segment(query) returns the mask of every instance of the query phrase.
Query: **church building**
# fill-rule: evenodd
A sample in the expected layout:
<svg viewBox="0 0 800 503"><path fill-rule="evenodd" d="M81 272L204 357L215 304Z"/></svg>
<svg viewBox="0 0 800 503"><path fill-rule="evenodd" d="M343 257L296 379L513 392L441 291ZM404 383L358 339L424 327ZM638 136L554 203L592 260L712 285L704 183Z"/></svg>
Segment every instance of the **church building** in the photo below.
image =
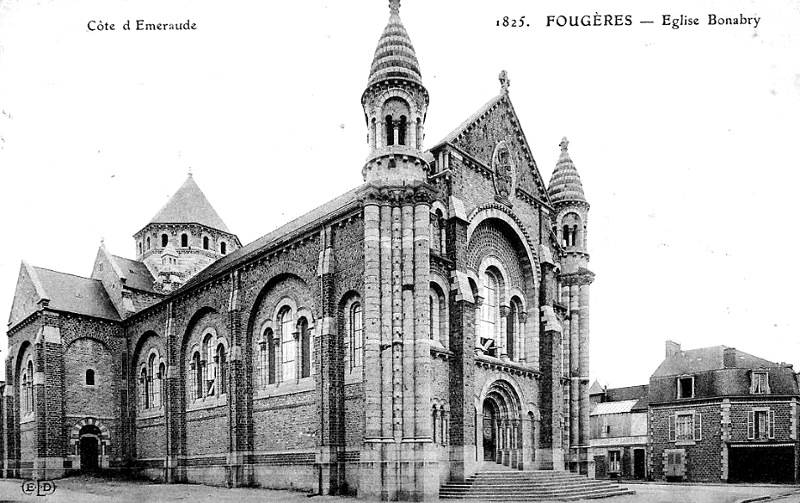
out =
<svg viewBox="0 0 800 503"><path fill-rule="evenodd" d="M429 98L411 40L399 17L399 0L391 0L389 21L379 39L362 97L368 143L366 161L353 160L351 169L361 169L363 184L248 244L242 244L217 213L191 175L161 210L135 233L131 260L115 254L101 243L89 277L48 270L22 261L7 330L6 384L0 424L3 475L52 479L87 470L125 469L162 481L298 489L387 500L436 501L442 484L467 479L489 465L504 465L507 470L538 469L593 474L589 458L589 291L594 275L587 267L588 204L565 137L551 180L545 184L510 98L508 74L501 72L499 92L445 137L429 146L423 145Z"/></svg>

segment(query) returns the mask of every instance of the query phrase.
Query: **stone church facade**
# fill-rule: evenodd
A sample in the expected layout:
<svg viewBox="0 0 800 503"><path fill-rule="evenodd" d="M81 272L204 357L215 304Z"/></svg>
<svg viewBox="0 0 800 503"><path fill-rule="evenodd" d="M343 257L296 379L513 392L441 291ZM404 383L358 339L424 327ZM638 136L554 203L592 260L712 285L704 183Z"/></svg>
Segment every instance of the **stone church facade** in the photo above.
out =
<svg viewBox="0 0 800 503"><path fill-rule="evenodd" d="M501 92L438 143L425 150L422 143L429 99L411 41L399 18L399 1L391 1L389 22L380 38L362 99L368 134L368 156L362 167L364 184L245 246L226 226L191 176L154 218L135 234L135 261L114 255L101 243L90 277L79 277L22 263L8 328L9 348L2 422L3 467L5 476L53 478L75 471L108 468L133 469L163 481L305 489L393 500L435 500L441 483L471 476L488 462L517 469L593 470L587 455L589 440L589 288L594 276L587 268L587 202L565 138L549 187L545 185L510 100L508 75L500 73Z"/></svg>

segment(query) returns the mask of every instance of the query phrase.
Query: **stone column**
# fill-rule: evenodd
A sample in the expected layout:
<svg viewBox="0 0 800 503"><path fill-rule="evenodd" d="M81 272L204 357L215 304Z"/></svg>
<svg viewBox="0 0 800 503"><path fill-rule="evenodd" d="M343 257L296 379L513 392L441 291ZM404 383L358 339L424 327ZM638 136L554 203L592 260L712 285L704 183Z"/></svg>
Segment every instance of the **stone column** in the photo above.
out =
<svg viewBox="0 0 800 503"><path fill-rule="evenodd" d="M365 331L365 403L366 427L358 496L372 499L425 501L438 498L438 473L436 469L436 451L432 441L429 321L430 246L429 236L430 196L426 185L401 187L367 188L364 204L365 224L365 304L367 313Z"/></svg>
<svg viewBox="0 0 800 503"><path fill-rule="evenodd" d="M320 469L319 494L341 494L346 488L345 469L344 386L345 358L343 345L345 334L339 333L334 279L335 267L335 258L332 242L332 228L325 228L320 235L320 240L323 245L320 253L318 271L321 295L321 328L314 332L319 335L315 337L317 376L317 391L319 398L320 435L318 437L317 463Z"/></svg>
<svg viewBox="0 0 800 503"><path fill-rule="evenodd" d="M589 419L590 405L588 393L590 369L589 364L589 288L592 278L587 278L581 286L579 291L580 299L581 322L579 336L580 351L579 351L580 383L580 445L586 448L589 443Z"/></svg>
<svg viewBox="0 0 800 503"><path fill-rule="evenodd" d="M34 345L34 371L33 388L37 431L36 436L36 455L34 462L32 477L36 479L49 479L62 477L64 473L64 459L67 449L67 439L63 432L64 416L63 400L64 394L64 348L60 332L60 320L57 314L47 312L43 316L43 325L38 332Z"/></svg>

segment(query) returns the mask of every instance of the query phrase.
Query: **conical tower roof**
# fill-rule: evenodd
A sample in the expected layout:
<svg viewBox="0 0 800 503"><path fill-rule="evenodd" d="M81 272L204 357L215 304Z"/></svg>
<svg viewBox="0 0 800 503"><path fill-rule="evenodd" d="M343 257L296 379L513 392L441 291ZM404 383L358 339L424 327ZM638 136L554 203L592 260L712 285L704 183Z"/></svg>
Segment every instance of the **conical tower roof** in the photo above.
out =
<svg viewBox="0 0 800 503"><path fill-rule="evenodd" d="M568 151L568 141L565 136L560 144L561 153L550 181L548 190L551 200L554 204L562 202L586 202L581 180L577 170L570 157Z"/></svg>
<svg viewBox="0 0 800 503"><path fill-rule="evenodd" d="M408 34L400 19L399 12L400 0L390 0L390 18L378 42L371 68L368 81L368 86L380 81L390 79L404 79L415 83L422 84L420 68L414 49Z"/></svg>
<svg viewBox="0 0 800 503"><path fill-rule="evenodd" d="M230 232L226 225L219 216L190 174L185 182L152 219L150 223L170 223L174 224L195 223L199 224L228 233Z"/></svg>

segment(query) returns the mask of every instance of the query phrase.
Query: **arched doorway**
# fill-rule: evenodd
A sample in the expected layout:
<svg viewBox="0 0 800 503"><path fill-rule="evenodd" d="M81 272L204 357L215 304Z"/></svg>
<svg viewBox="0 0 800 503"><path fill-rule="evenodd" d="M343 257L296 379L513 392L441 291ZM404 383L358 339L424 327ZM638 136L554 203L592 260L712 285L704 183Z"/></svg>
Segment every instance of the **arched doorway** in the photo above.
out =
<svg viewBox="0 0 800 503"><path fill-rule="evenodd" d="M100 465L99 459L100 457L100 446L99 437L101 433L99 428L94 425L87 425L82 427L79 433L79 447L80 467L82 471L95 471L99 469Z"/></svg>
<svg viewBox="0 0 800 503"><path fill-rule="evenodd" d="M483 443L484 461L497 461L497 413L496 406L493 401L486 399L483 405Z"/></svg>
<svg viewBox="0 0 800 503"><path fill-rule="evenodd" d="M498 379L486 387L486 391L481 404L482 420L481 428L482 442L478 447L482 452L482 462L493 462L513 468L522 468L526 462L523 458L523 423L521 419L521 409L519 395L510 383L502 379Z"/></svg>

